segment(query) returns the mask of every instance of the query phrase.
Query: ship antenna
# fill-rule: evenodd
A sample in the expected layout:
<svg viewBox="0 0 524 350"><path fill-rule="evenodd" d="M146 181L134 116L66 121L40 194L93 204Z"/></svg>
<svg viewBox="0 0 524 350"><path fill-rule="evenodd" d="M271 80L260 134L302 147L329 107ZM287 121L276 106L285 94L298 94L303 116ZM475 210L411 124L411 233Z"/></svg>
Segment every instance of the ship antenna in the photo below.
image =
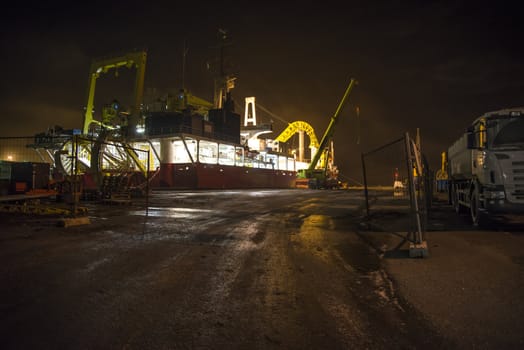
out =
<svg viewBox="0 0 524 350"><path fill-rule="evenodd" d="M187 39L185 39L184 42L183 52L182 63L182 89L186 90L185 89L185 70L186 58L188 50L187 45Z"/></svg>
<svg viewBox="0 0 524 350"><path fill-rule="evenodd" d="M224 79L225 78L224 65L224 48L225 42L227 38L227 31L223 29L219 28L219 51L220 49L219 56L219 61L220 59L219 65L219 69L220 79Z"/></svg>
<svg viewBox="0 0 524 350"><path fill-rule="evenodd" d="M228 79L225 73L224 64L224 47L226 44L226 40L228 39L227 30L220 28L219 27L217 35L219 54L219 60L218 75L215 79L215 91L214 102L215 108L219 109L224 107L224 103L227 98L229 88L228 83L233 84L234 79Z"/></svg>

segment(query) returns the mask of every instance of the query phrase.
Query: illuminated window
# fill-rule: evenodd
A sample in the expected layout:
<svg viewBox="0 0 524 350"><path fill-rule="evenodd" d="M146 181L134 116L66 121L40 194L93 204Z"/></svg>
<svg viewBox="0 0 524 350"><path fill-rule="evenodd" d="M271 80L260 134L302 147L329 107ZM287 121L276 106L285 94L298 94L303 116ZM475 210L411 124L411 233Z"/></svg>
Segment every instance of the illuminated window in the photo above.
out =
<svg viewBox="0 0 524 350"><path fill-rule="evenodd" d="M289 157L288 159L287 166L287 170L290 171L296 171L298 170L297 165L295 158Z"/></svg>
<svg viewBox="0 0 524 350"><path fill-rule="evenodd" d="M278 159L278 169L283 170L290 170L287 167L287 156L279 156Z"/></svg>
<svg viewBox="0 0 524 350"><path fill-rule="evenodd" d="M186 163L190 163L191 159L188 153L183 141L181 140L174 140L172 144L173 150L173 161L175 164ZM187 140L186 143L187 145ZM189 149L189 144L188 147Z"/></svg>
<svg viewBox="0 0 524 350"><path fill-rule="evenodd" d="M217 164L218 160L218 145L216 142L212 142L203 140L199 140L199 162L203 163L212 164Z"/></svg>
<svg viewBox="0 0 524 350"><path fill-rule="evenodd" d="M231 145L220 144L219 147L219 164L224 165L234 165L235 163L235 147Z"/></svg>
<svg viewBox="0 0 524 350"><path fill-rule="evenodd" d="M265 167L269 169L276 169L277 167L277 155L271 154L267 154L265 158Z"/></svg>
<svg viewBox="0 0 524 350"><path fill-rule="evenodd" d="M244 149L241 147L236 147L235 156L235 165L238 166L243 166L244 164Z"/></svg>

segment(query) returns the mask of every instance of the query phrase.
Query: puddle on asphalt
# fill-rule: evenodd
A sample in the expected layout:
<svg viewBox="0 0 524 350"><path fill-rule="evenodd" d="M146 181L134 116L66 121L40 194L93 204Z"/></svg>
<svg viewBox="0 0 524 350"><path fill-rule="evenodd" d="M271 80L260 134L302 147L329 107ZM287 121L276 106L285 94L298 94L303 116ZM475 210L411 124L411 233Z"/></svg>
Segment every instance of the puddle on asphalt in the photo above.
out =
<svg viewBox="0 0 524 350"><path fill-rule="evenodd" d="M147 211L147 216L154 217L179 218L185 218L189 219L194 218L198 218L204 215L211 213L216 212L215 210L196 208L172 208L154 207L150 207ZM146 216L146 210L140 210L138 211L130 211L128 215Z"/></svg>
<svg viewBox="0 0 524 350"><path fill-rule="evenodd" d="M303 220L302 229L309 227L323 227L327 229L333 229L334 227L334 223L332 217L324 215L310 215Z"/></svg>

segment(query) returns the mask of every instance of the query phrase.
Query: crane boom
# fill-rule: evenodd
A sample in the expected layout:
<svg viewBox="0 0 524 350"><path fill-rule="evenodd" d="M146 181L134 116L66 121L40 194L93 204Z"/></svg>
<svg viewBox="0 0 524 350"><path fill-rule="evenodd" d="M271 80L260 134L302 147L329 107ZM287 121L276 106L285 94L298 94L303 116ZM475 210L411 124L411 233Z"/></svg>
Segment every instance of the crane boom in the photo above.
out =
<svg viewBox="0 0 524 350"><path fill-rule="evenodd" d="M349 98L349 96L354 86L358 82L353 78L352 78L334 114L331 118L330 122L321 140L318 150L315 154L309 166L308 171L314 170L319 160L334 132L334 127L337 121L339 115Z"/></svg>

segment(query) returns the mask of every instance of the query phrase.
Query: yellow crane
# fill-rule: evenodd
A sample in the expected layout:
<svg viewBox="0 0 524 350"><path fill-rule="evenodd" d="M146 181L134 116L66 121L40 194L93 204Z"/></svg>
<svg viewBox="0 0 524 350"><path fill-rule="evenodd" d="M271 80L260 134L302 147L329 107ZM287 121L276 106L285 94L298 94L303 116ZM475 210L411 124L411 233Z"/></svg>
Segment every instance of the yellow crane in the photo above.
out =
<svg viewBox="0 0 524 350"><path fill-rule="evenodd" d="M352 78L334 114L331 118L330 122L320 142L319 148L313 157L308 168L300 171L298 174L297 185L307 181L308 187L317 188L324 188L330 186L326 186L327 178L327 170L325 166L323 169L317 169L317 165L321 157L326 151L329 152L329 143L334 133L334 128L338 119L338 117L349 98L351 91L358 82ZM324 155L325 159L329 158Z"/></svg>
<svg viewBox="0 0 524 350"><path fill-rule="evenodd" d="M147 55L145 51L138 51L112 57L97 59L92 62L89 74L88 90L88 94L84 117L83 130L84 135L88 135L90 126L94 123L109 128L113 127L95 119L93 115L96 83L101 74L107 73L114 68L116 72L122 67L131 68L136 68L136 73L134 93L134 105L129 114L129 118L127 125L131 134L135 133L137 125L139 121L141 106L143 98L144 81L145 77L145 71Z"/></svg>
<svg viewBox="0 0 524 350"><path fill-rule="evenodd" d="M309 147L311 150L311 154L314 154L319 147L319 143L314 131L313 127L308 123L304 121L296 121L289 124L275 140L281 142L287 142L295 133L300 132L304 132L308 135L310 139L310 143ZM304 154L303 153L303 141L301 138L300 143L300 155ZM298 160L303 161L303 158ZM302 139L303 135L302 133L301 137Z"/></svg>

